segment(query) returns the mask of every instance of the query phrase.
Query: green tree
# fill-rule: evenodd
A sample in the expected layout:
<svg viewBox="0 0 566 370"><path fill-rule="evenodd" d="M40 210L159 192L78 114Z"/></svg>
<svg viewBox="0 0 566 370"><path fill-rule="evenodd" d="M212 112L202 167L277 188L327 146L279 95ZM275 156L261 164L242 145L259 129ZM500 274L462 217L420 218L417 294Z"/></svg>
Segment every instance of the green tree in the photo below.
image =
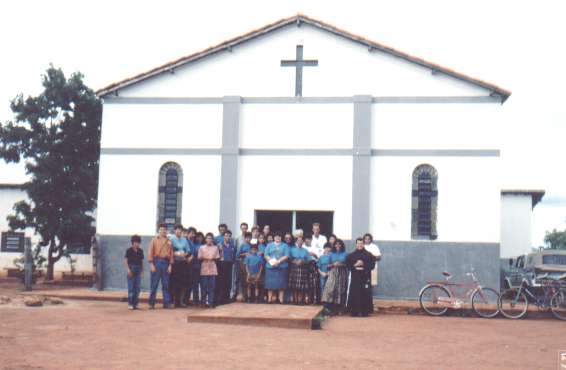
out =
<svg viewBox="0 0 566 370"><path fill-rule="evenodd" d="M43 92L37 96L24 98L21 93L10 103L15 118L0 125L0 157L7 162L24 161L29 180L23 185L30 201L16 202L13 214L6 217L12 230L31 228L40 236L38 247L47 249L47 279L52 281L54 264L64 256L69 256L69 244L73 242L89 242L94 232L92 212L96 206L102 105L95 93L83 83L83 75L75 72L67 79L61 69L50 66L42 77Z"/></svg>
<svg viewBox="0 0 566 370"><path fill-rule="evenodd" d="M548 249L559 249L566 250L566 229L563 231L559 231L553 228L552 232L546 231L544 241L546 244Z"/></svg>

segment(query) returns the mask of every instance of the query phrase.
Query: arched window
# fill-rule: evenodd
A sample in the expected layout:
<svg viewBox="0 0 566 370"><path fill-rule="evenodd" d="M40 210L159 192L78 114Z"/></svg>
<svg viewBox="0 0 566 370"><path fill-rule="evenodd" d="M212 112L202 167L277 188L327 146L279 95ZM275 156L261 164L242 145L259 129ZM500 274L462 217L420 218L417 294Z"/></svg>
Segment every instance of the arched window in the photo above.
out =
<svg viewBox="0 0 566 370"><path fill-rule="evenodd" d="M159 172L158 210L157 225L161 223L167 224L168 229L172 230L174 225L181 222L182 198L182 190L183 176L181 167L177 163L171 162L166 162L161 168Z"/></svg>
<svg viewBox="0 0 566 370"><path fill-rule="evenodd" d="M438 176L436 169L428 164L423 164L416 167L412 176L412 216L411 239L437 240L437 214L438 192L437 184Z"/></svg>

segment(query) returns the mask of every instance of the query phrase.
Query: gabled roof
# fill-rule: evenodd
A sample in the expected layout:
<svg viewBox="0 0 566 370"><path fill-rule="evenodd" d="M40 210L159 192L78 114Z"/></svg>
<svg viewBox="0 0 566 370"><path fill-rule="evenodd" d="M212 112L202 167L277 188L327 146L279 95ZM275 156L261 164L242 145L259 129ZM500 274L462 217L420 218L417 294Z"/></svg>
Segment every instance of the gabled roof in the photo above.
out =
<svg viewBox="0 0 566 370"><path fill-rule="evenodd" d="M377 50L430 69L436 73L441 73L466 82L476 85L491 91L494 95L500 95L503 103L511 94L511 92L495 85L466 75L453 70L425 60L400 51L382 44L351 33L302 14L298 14L292 17L282 19L276 22L213 46L201 51L175 60L148 71L109 85L97 91L97 95L101 97L114 93L118 90L137 83L162 73L174 71L174 69L189 63L202 59L206 57L225 50L229 50L233 47L276 30L294 23L298 25L305 23L317 28L366 46L370 50Z"/></svg>

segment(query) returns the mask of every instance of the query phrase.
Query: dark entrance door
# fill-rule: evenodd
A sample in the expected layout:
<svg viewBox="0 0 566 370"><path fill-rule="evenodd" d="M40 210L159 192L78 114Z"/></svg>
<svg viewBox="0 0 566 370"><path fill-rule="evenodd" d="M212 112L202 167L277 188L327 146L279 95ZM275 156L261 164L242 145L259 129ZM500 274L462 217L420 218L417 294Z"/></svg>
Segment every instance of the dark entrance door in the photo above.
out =
<svg viewBox="0 0 566 370"><path fill-rule="evenodd" d="M296 229L303 229L305 235L312 235L312 224L316 222L320 223L321 230L321 234L327 236L333 233L333 211L296 211Z"/></svg>
<svg viewBox="0 0 566 370"><path fill-rule="evenodd" d="M270 226L272 232L278 231L282 233L292 231L292 211L285 211L263 210L256 210L256 224L260 226L261 230L266 225Z"/></svg>

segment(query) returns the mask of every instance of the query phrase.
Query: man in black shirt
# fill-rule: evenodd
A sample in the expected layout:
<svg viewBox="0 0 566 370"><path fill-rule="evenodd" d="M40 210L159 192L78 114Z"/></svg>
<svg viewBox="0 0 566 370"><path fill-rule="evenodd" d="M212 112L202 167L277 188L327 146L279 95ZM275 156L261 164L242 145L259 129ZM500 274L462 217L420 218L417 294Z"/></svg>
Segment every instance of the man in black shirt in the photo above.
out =
<svg viewBox="0 0 566 370"><path fill-rule="evenodd" d="M143 250L140 248L141 238L138 234L131 237L131 247L126 250L124 262L127 270L128 292L128 309L132 310L137 308L139 301L141 278L143 270L143 258L144 260Z"/></svg>

